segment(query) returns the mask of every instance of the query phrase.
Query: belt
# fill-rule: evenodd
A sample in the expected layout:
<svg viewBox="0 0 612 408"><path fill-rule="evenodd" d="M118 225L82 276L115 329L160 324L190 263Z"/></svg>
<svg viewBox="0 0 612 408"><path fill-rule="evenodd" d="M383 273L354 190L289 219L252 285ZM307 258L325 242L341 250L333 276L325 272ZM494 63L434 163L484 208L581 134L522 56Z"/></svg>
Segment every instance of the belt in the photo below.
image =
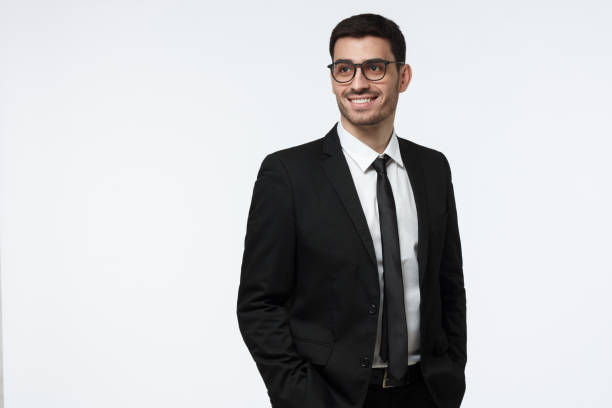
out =
<svg viewBox="0 0 612 408"><path fill-rule="evenodd" d="M419 381L423 379L420 362L407 366L407 371L405 376L399 381L391 379L388 376L387 368L371 368L370 388L381 388L385 389L395 387L404 386Z"/></svg>

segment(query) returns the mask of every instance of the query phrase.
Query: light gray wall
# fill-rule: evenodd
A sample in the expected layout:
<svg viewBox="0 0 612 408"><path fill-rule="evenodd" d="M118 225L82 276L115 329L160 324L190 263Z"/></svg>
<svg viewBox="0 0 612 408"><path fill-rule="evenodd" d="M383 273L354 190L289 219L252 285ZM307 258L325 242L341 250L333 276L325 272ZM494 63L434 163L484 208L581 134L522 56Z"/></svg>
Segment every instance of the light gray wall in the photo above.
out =
<svg viewBox="0 0 612 408"><path fill-rule="evenodd" d="M4 365L2 339L3 338L2 333L3 324L2 323L2 300L0 296L0 408L4 408L4 380L3 369ZM2 279L1 278L2 274L0 273L0 295L2 292L1 287L1 283ZM1 252L0 254L0 261L1 259ZM1 267L0 271L1 272Z"/></svg>
<svg viewBox="0 0 612 408"><path fill-rule="evenodd" d="M322 2L290 2L112 1L8 1L0 3L0 194L3 362L6 405L10 408L246 407L269 406L264 386L237 330L235 304L246 221L256 171L266 153L321 137L339 117L326 68L329 32L339 20L356 12L375 11L394 19L404 31L414 80L400 99L395 127L400 136L445 152L452 167L463 247L469 326L466 407L514 407L519 406L612 407L609 346L612 342L609 251L611 222L610 159L612 73L610 3L603 1L384 1Z"/></svg>

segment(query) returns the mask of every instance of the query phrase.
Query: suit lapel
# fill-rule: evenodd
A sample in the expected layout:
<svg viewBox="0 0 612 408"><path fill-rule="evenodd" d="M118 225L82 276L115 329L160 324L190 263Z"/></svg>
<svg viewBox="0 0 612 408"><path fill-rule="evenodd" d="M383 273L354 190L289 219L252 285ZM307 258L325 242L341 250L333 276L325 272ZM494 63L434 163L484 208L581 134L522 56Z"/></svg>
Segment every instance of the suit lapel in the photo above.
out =
<svg viewBox="0 0 612 408"><path fill-rule="evenodd" d="M367 222L345 157L343 153L335 124L323 139L323 147L324 157L321 164L332 185L336 191L349 215L374 266L378 267L373 243ZM419 266L419 284L421 284L427 265L427 251L429 235L427 226L428 218L428 208L424 173L415 146L410 142L398 137L401 155L409 177L417 208L418 230L418 247L417 258Z"/></svg>
<svg viewBox="0 0 612 408"><path fill-rule="evenodd" d="M425 178L422 165L415 145L411 142L398 137L399 144L403 162L407 170L413 193L417 209L418 229L418 241L417 258L419 269L419 284L421 285L427 266L427 254L429 238L428 220L429 218L427 194Z"/></svg>
<svg viewBox="0 0 612 408"><path fill-rule="evenodd" d="M323 139L323 150L325 154L322 163L321 163L327 176L340 198L351 219L374 266L377 267L377 262L372 239L362 207L345 157L342 151L335 124Z"/></svg>

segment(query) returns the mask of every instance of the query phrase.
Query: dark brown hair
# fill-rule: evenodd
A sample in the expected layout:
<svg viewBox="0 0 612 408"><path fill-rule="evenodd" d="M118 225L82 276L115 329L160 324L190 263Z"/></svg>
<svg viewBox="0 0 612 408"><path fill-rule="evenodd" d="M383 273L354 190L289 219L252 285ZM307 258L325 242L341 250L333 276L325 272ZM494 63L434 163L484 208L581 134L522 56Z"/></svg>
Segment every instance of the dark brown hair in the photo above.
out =
<svg viewBox="0 0 612 408"><path fill-rule="evenodd" d="M396 23L380 15L367 13L369 14L361 14L352 16L343 20L336 25L331 34L329 46L329 51L333 63L333 55L335 43L339 38L346 37L350 37L361 38L369 35L382 38L389 40L391 46L391 50L396 60L396 61L405 62L406 47L405 38Z"/></svg>

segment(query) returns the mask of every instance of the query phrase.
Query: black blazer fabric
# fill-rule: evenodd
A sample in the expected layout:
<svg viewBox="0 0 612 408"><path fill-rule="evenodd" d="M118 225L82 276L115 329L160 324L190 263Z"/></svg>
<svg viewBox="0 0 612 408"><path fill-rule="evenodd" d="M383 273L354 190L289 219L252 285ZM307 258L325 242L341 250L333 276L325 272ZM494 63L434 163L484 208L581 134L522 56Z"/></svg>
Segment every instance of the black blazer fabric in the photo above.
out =
<svg viewBox="0 0 612 408"><path fill-rule="evenodd" d="M237 316L241 333L267 388L273 408L361 408L367 392L376 337L378 305L380 292L374 246L335 126L323 138L278 151L265 156L255 182L248 218L237 303ZM460 240L450 166L444 154L399 137L400 150L408 173L417 206L419 283L421 296L420 312L421 360L425 382L439 408L458 408L465 393L466 337L466 305Z"/></svg>

